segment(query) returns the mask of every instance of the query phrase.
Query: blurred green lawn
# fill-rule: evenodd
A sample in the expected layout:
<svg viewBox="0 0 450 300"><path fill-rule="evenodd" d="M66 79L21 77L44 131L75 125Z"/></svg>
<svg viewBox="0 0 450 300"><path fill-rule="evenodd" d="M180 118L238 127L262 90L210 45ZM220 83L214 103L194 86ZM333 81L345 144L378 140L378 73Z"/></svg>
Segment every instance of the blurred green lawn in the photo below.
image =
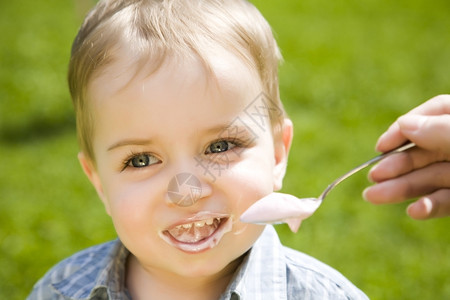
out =
<svg viewBox="0 0 450 300"><path fill-rule="evenodd" d="M395 118L434 95L450 92L449 72L450 68L450 2L446 0L352 1L307 0L301 1L259 1L254 1L273 26L285 59L280 71L282 96L296 129L284 191L302 197L318 195L329 182L350 168L375 155L373 148L377 138ZM41 1L18 0L0 2L0 158L0 299L22 299L27 295L35 281L56 262L78 250L116 237L111 223L78 164L73 116L65 79L70 46L87 5L93 1L45 0ZM450 218L419 222L411 220L405 213L406 204L374 206L363 201L360 193L369 184L363 171L334 190L318 212L304 223L298 234L291 234L284 225L277 228L285 244L310 254L339 270L373 299L450 299L449 273L450 267Z"/></svg>

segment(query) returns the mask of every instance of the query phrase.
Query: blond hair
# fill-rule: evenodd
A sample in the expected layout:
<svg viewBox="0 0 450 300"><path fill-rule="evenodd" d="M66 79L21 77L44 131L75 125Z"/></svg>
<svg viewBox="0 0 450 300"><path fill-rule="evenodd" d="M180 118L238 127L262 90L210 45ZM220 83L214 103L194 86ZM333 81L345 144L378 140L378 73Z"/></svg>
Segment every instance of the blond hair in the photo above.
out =
<svg viewBox="0 0 450 300"><path fill-rule="evenodd" d="M78 139L81 149L88 158L95 160L91 142L94 124L87 99L87 90L90 81L118 59L115 54L120 45L126 45L132 52L131 58L138 65L144 61L152 61L154 71L159 67L168 54L187 55L197 55L207 66L208 62L204 59L208 46L220 47L233 53L259 74L264 89L263 93L271 100L269 104L277 107L270 112L284 112L279 96L278 79L278 66L281 56L269 24L255 7L245 0L104 0L99 2L87 16L73 43L68 75L69 87L76 114ZM272 127L281 122L281 114L271 114Z"/></svg>

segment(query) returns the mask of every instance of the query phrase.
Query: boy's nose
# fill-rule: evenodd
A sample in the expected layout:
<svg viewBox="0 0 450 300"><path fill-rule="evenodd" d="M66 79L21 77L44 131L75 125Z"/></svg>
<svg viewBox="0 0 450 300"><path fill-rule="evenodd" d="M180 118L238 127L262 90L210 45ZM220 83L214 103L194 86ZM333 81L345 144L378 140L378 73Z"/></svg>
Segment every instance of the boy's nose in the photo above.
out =
<svg viewBox="0 0 450 300"><path fill-rule="evenodd" d="M191 206L201 199L206 197L210 195L212 191L210 185L202 181L192 173L187 172L183 172L177 174L170 179L167 189L166 202L169 204L174 204L178 206L185 207Z"/></svg>

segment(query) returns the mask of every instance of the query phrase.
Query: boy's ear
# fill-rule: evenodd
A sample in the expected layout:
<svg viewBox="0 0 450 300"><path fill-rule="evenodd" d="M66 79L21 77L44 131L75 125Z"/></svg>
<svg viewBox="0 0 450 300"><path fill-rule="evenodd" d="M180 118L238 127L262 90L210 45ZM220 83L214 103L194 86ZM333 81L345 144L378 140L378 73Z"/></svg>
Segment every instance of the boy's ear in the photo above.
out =
<svg viewBox="0 0 450 300"><path fill-rule="evenodd" d="M84 172L96 190L100 198L103 203L108 214L110 214L109 205L106 199L101 182L100 178L96 169L94 166L92 161L88 158L87 158L83 152L79 152L78 157L79 161Z"/></svg>
<svg viewBox="0 0 450 300"><path fill-rule="evenodd" d="M274 178L274 190L277 191L281 189L284 176L286 171L289 151L290 149L293 137L293 124L291 120L287 118L285 118L282 125L281 132L277 133L279 135L274 137L274 153L275 157Z"/></svg>

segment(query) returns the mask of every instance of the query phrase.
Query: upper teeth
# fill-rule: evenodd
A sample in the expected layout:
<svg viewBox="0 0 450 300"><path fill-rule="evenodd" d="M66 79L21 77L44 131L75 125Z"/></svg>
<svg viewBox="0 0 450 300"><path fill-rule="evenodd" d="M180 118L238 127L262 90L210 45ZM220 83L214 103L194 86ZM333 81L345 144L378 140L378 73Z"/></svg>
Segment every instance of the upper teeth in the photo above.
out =
<svg viewBox="0 0 450 300"><path fill-rule="evenodd" d="M212 225L214 222L214 218L210 218L205 220L196 221L192 223L188 223L179 225L174 228L180 229L182 228L186 229L190 229L193 226L198 227L202 227L206 225ZM219 222L219 218L215 218L218 220Z"/></svg>

